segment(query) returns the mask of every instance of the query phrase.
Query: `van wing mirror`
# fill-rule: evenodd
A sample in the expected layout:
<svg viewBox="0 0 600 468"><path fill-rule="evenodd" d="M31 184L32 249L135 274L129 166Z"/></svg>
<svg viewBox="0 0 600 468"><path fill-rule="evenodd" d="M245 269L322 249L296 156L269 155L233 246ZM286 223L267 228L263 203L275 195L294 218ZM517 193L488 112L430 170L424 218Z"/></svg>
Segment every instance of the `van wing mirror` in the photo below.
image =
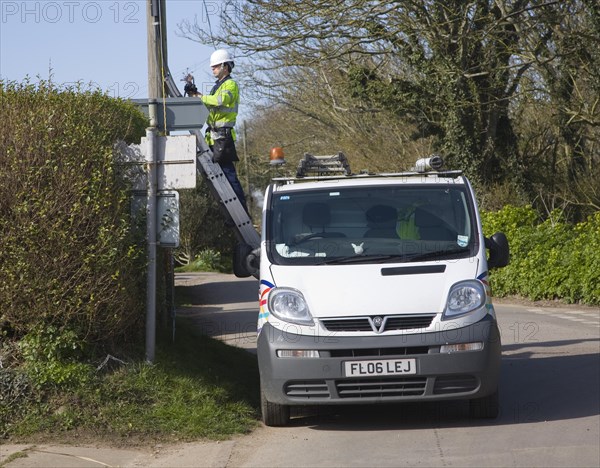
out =
<svg viewBox="0 0 600 468"><path fill-rule="evenodd" d="M497 232L489 238L485 237L485 247L489 250L488 265L488 269L497 268L501 268L507 266L509 262L509 245L508 240L505 234L501 232Z"/></svg>

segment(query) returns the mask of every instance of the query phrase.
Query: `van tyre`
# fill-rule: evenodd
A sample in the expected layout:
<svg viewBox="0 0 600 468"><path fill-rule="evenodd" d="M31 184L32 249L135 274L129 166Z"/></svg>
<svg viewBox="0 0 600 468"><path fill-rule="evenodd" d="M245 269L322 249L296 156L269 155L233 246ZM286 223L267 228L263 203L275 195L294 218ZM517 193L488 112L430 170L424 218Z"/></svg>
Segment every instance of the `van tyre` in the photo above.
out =
<svg viewBox="0 0 600 468"><path fill-rule="evenodd" d="M262 419L265 425L277 427L286 426L290 420L290 407L287 405L276 404L268 401L265 396L261 385L261 405Z"/></svg>
<svg viewBox="0 0 600 468"><path fill-rule="evenodd" d="M239 278L245 278L251 276L251 273L247 270L246 265L246 259L248 255L252 252L252 248L250 245L243 243L237 243L234 249L233 256L233 271L235 276Z"/></svg>
<svg viewBox="0 0 600 468"><path fill-rule="evenodd" d="M494 419L498 417L499 413L499 393L497 388L493 393L484 397L469 400L469 413L471 418L480 419Z"/></svg>

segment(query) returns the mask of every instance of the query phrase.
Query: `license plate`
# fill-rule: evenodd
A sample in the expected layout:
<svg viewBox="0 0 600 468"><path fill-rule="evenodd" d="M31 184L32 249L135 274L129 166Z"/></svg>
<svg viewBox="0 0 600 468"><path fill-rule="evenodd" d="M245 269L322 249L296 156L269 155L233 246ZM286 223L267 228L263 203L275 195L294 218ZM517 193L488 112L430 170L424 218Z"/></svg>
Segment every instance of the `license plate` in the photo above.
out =
<svg viewBox="0 0 600 468"><path fill-rule="evenodd" d="M405 374L416 374L416 359L391 359L389 360L344 361L345 376L349 377L364 376L381 376Z"/></svg>

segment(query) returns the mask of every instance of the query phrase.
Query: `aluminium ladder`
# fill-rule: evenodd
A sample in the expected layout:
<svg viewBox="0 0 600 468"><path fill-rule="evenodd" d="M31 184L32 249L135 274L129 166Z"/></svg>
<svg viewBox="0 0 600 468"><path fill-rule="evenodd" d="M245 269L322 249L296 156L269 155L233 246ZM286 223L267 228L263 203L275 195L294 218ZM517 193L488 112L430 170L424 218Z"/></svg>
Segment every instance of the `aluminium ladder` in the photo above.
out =
<svg viewBox="0 0 600 468"><path fill-rule="evenodd" d="M297 169L296 177L301 178L311 174L315 174L318 176L324 176L334 174L352 175L349 163L344 153L338 152L336 155L329 155L317 156L309 153L305 153L303 158L299 162Z"/></svg>
<svg viewBox="0 0 600 468"><path fill-rule="evenodd" d="M255 249L260 247L260 236L254 227L251 219L242 205L218 163L212 163L212 152L199 130L191 131L196 135L197 147L197 169L205 178L209 182L209 186L214 197L219 201L220 205L234 224L236 235L239 241L244 243Z"/></svg>

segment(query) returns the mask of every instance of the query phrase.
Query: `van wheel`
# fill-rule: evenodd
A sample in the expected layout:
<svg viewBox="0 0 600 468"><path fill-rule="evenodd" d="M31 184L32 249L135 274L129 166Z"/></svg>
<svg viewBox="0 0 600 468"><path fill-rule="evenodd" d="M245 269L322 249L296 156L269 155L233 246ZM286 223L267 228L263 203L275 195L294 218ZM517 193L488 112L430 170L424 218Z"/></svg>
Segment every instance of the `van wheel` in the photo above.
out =
<svg viewBox="0 0 600 468"><path fill-rule="evenodd" d="M285 426L289 423L290 417L290 407L287 405L283 405L270 402L267 400L261 386L261 405L262 419L265 425L278 427Z"/></svg>
<svg viewBox="0 0 600 468"><path fill-rule="evenodd" d="M250 245L243 243L237 243L234 249L233 256L233 271L235 276L239 278L245 278L251 276L250 272L246 268L246 257L251 253L252 249Z"/></svg>
<svg viewBox="0 0 600 468"><path fill-rule="evenodd" d="M496 391L491 394L484 397L473 399L469 403L469 413L471 418L484 419L493 419L498 417L499 413L499 393L497 388Z"/></svg>

